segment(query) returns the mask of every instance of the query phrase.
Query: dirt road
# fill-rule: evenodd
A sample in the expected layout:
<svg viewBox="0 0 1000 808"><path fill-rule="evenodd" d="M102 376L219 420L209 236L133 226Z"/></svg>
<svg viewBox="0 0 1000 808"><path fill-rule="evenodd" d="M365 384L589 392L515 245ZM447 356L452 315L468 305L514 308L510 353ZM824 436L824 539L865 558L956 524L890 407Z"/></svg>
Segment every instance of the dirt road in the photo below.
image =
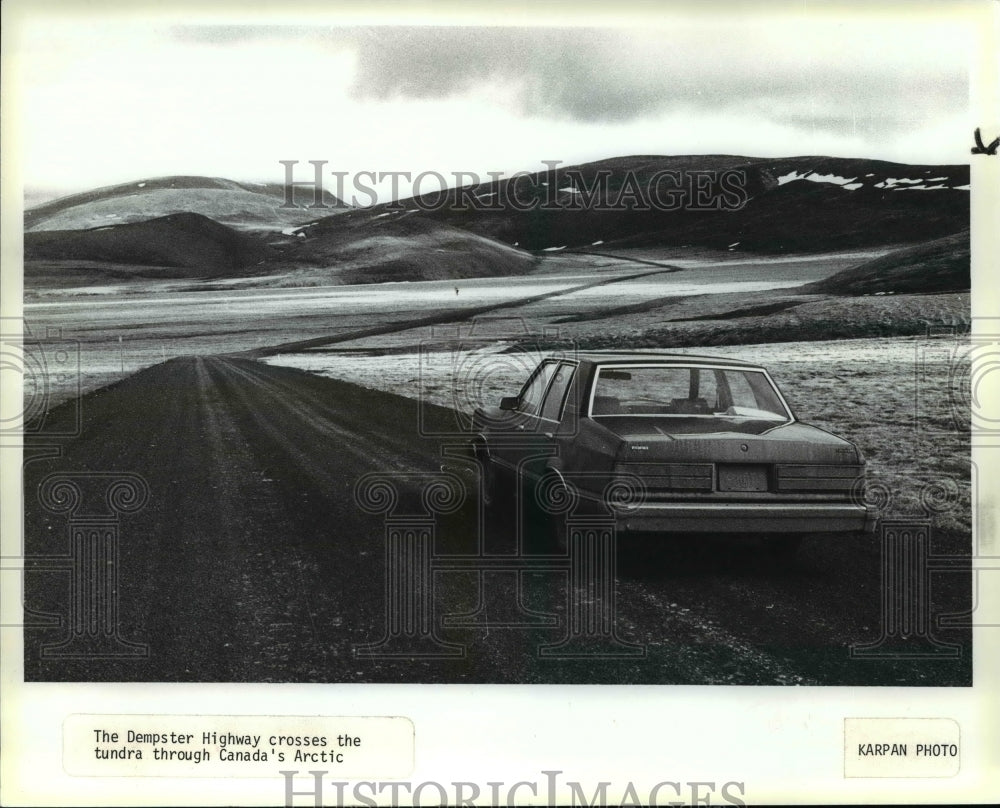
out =
<svg viewBox="0 0 1000 808"><path fill-rule="evenodd" d="M79 400L83 428L75 438L32 438L25 452L26 601L32 626L25 631L25 675L28 680L155 681L325 681L832 684L968 684L972 674L968 632L942 631L939 638L964 645L961 658L894 661L851 660L849 645L877 640L880 630L879 554L875 542L852 538L809 540L794 568L776 569L753 546L707 541L656 548L626 536L618 557L616 633L625 645L641 649L638 655L596 659L539 655L539 647L555 645L567 634L567 572L536 563L525 573L442 570L433 575L432 626L437 638L459 652L439 658L385 659L355 652L386 635L386 522L358 505L354 486L366 475L379 472L400 483L400 512L413 509L420 475L437 474L460 480L468 494L458 510L435 521L434 558L465 556L478 551L478 471L470 458L442 456L442 440L419 435L418 423L440 432L456 428L453 412L290 369L243 359L209 357L178 359L154 366ZM145 508L120 516L117 603L118 636L146 650L105 658L42 657L70 631L70 577L52 568L68 548L71 517L43 510L36 492L50 474L127 471L142 476L150 491ZM948 572L933 578L934 614L968 608L968 578ZM73 403L53 411L46 429L51 434L73 415ZM505 542L504 526L488 525L484 539L492 550ZM99 496L103 478L78 478L86 496ZM455 615L475 613L472 625L454 626ZM62 616L63 626L41 627L46 616ZM62 456L47 458L45 446L59 446ZM512 595L520 585L520 609Z"/></svg>

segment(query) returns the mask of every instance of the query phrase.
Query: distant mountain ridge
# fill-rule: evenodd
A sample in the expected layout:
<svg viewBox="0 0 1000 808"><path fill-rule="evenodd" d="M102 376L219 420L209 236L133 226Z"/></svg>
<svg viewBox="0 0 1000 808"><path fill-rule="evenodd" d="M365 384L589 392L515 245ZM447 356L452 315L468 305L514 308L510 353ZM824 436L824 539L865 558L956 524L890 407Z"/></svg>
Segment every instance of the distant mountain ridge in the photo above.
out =
<svg viewBox="0 0 1000 808"><path fill-rule="evenodd" d="M638 156L609 159L448 191L445 201L428 194L396 204L404 210L424 209L424 215L530 250L580 249L599 244L621 246L699 246L770 253L805 252L910 243L951 234L969 227L969 165L912 166L873 160L822 157L752 158L728 155L668 157ZM629 204L634 188L651 188L646 206ZM657 204L656 188L668 204ZM474 199L484 199L484 205L469 206ZM372 212L378 214L391 207L383 205ZM738 183L743 198L733 189Z"/></svg>
<svg viewBox="0 0 1000 808"><path fill-rule="evenodd" d="M969 223L969 165L912 166L873 160L823 157L756 158L733 155L658 156L640 155L556 168L363 208L351 208L324 190L325 210L311 208L313 187L296 186L299 208L284 208L285 188L280 184L254 184L209 177L164 177L97 189L39 205L25 212L26 283L41 261L47 278L99 276L103 264L114 278L148 274L200 278L282 275L282 284L349 283L516 275L532 271L538 256L565 251L699 247L776 254L910 246L951 237L967 243ZM942 274L944 285L961 282L961 269ZM948 246L949 261L961 263L963 255ZM920 252L905 271L916 272L924 255Z"/></svg>

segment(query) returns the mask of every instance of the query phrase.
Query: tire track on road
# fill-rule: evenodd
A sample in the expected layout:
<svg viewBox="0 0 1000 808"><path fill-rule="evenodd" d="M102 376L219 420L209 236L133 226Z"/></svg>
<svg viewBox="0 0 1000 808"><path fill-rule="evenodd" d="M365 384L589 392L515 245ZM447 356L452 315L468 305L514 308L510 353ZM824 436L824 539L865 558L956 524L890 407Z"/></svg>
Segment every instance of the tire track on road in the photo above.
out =
<svg viewBox="0 0 1000 808"><path fill-rule="evenodd" d="M230 615L225 622L233 628L212 659L213 667L221 674L213 678L224 681L280 681L289 676L289 659L296 648L324 660L338 654L333 637L320 635L315 614L329 608L315 564L305 556L294 536L279 545L272 540L276 530L287 521L278 517L288 506L261 477L254 455L255 437L242 431L236 417L238 410L219 383L215 360L197 357L193 361L206 430L205 440L216 482L215 495L206 502L213 550L211 554L213 616ZM186 535L206 535L205 512L185 529Z"/></svg>

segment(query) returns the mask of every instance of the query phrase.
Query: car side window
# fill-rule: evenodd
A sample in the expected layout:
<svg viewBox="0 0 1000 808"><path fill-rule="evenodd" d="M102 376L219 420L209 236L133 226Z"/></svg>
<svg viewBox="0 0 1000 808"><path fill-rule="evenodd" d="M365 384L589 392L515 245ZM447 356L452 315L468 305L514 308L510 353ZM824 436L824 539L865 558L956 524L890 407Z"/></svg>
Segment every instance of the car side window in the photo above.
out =
<svg viewBox="0 0 1000 808"><path fill-rule="evenodd" d="M734 406L755 408L757 404L756 398L745 374L738 372L728 372L726 375L731 397L731 401Z"/></svg>
<svg viewBox="0 0 1000 808"><path fill-rule="evenodd" d="M558 421L561 416L568 388L572 380L575 366L567 364L560 364L554 375L541 410L541 417L549 420Z"/></svg>
<svg viewBox="0 0 1000 808"><path fill-rule="evenodd" d="M762 373L754 371L727 371L725 375L728 387L730 391L731 404L736 407L748 408L781 415L786 415L785 407L781 403L771 385Z"/></svg>
<svg viewBox="0 0 1000 808"><path fill-rule="evenodd" d="M517 410L522 413L533 415L538 414L543 395L557 367L556 362L546 362L538 369L525 386L519 396L520 402Z"/></svg>
<svg viewBox="0 0 1000 808"><path fill-rule="evenodd" d="M698 369L698 388L696 392L696 397L700 397L706 401L709 408L713 411L718 411L719 394L716 375L715 371L707 369Z"/></svg>

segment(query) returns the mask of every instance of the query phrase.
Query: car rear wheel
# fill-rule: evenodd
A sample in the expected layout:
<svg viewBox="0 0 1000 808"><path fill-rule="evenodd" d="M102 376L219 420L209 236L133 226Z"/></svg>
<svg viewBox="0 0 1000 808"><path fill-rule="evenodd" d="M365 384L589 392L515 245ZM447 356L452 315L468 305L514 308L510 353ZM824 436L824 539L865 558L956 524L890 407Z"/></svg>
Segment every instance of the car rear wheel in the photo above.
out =
<svg viewBox="0 0 1000 808"><path fill-rule="evenodd" d="M537 520L539 548L543 553L566 554L568 546L568 534L567 517L575 509L576 495L559 470L550 467L539 479L531 495L533 517Z"/></svg>
<svg viewBox="0 0 1000 808"><path fill-rule="evenodd" d="M552 552L558 554L566 554L568 546L568 528L566 520L566 515L562 513L556 514L547 514L546 530L548 545L548 549Z"/></svg>
<svg viewBox="0 0 1000 808"><path fill-rule="evenodd" d="M488 457L480 456L481 472L481 500L486 509L493 509L497 506L498 490L498 485L496 468L493 463Z"/></svg>

